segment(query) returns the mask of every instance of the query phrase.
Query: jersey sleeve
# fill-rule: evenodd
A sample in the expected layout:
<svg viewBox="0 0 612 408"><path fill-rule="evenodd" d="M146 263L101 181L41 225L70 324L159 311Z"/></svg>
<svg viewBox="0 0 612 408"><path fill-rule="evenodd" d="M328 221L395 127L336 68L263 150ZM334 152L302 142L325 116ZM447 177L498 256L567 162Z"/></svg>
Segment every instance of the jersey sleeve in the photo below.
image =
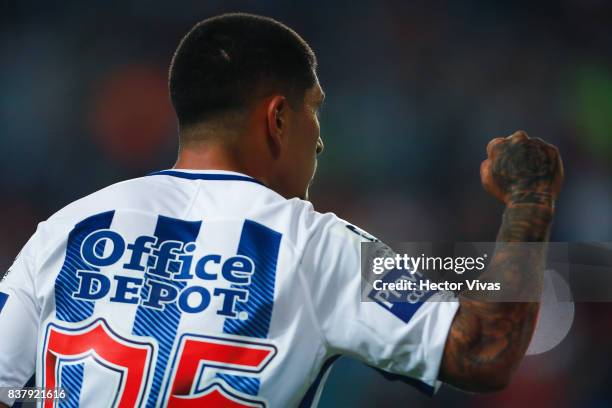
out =
<svg viewBox="0 0 612 408"><path fill-rule="evenodd" d="M35 236L30 239L0 282L0 387L7 387L16 388L23 387L35 372L36 351L38 336L38 324L40 309L36 299L34 281L34 267ZM0 395L0 402L11 406L14 401L6 399L6 395Z"/></svg>
<svg viewBox="0 0 612 408"><path fill-rule="evenodd" d="M437 380L446 339L459 304L452 293L446 292L429 293L420 302L391 304L374 298L362 302L360 243L376 239L363 231L335 217L316 228L305 248L301 266L313 303L314 312L331 353L352 356L381 371L387 378L403 380L432 395L441 383Z"/></svg>

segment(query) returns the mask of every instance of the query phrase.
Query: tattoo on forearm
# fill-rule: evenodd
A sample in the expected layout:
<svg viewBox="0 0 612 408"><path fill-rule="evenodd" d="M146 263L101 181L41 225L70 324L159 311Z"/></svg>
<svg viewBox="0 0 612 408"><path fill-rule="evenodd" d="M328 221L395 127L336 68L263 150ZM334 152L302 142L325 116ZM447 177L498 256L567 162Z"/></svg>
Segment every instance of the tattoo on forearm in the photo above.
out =
<svg viewBox="0 0 612 408"><path fill-rule="evenodd" d="M455 318L447 344L441 378L450 377L455 385L468 389L475 376L480 375L482 365L505 367L518 363L517 355L522 356L527 348L536 323L539 306L537 302L488 302L482 299L482 294L467 294L462 297L460 308ZM541 292L542 273L546 253L543 245L525 246L502 245L508 242L542 242L547 240L552 216L552 208L538 203L510 205L504 213L504 219L498 235L499 245L486 273L481 277L481 281L493 280L500 283L507 290L519 292L529 290L537 294Z"/></svg>
<svg viewBox="0 0 612 408"><path fill-rule="evenodd" d="M525 243L543 243L547 241L554 210L554 201L560 190L563 180L563 165L557 149L539 139L531 139L523 131L517 131L511 137L493 139L487 147L488 158L481 164L481 176L483 185L488 192L506 204L506 208L498 235L495 253L486 272L480 277L480 281L497 282L503 287L504 295L512 294L511 301L501 302L492 294L474 293L461 293L460 306L452 325L446 345L440 376L442 380L465 389L494 389L507 382L511 373L517 367L529 344L538 315L546 253L546 245L530 245Z"/></svg>

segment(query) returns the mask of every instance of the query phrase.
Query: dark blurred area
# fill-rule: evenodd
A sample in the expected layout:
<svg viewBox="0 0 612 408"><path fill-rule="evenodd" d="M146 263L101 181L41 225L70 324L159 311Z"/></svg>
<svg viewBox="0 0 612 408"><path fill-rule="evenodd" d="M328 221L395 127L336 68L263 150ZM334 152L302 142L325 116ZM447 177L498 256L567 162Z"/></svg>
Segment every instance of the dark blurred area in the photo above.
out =
<svg viewBox="0 0 612 408"><path fill-rule="evenodd" d="M4 215L0 228L0 269L5 271L39 223L71 201L112 183L172 166L176 151L176 125L167 94L166 70L177 43L196 21L227 11L246 11L275 17L295 29L311 44L319 58L319 77L327 96L322 115L322 134L327 148L319 161L319 173L310 195L318 211L332 211L387 241L494 241L502 210L480 187L479 168L488 140L520 129L559 146L565 164L566 184L558 205L552 241L612 241L612 3L606 0L518 1L511 2L445 1L280 2L208 1L39 2L24 0L3 3L0 19L0 112L1 134L0 209ZM568 337L555 350L525 360L509 390L489 396L467 395L444 386L433 400L400 383L389 382L369 368L345 358L336 363L322 397L320 407L463 406L605 407L612 405L612 307L608 304L577 304L574 325Z"/></svg>

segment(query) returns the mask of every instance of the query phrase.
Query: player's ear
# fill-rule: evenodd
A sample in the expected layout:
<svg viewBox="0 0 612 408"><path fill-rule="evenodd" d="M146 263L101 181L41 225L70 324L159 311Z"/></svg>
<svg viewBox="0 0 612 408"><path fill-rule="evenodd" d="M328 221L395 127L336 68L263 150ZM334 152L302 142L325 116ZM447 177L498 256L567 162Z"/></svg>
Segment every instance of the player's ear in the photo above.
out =
<svg viewBox="0 0 612 408"><path fill-rule="evenodd" d="M267 111L268 139L269 146L274 157L278 157L280 153L285 137L288 103L285 97L280 95L277 95L269 100Z"/></svg>

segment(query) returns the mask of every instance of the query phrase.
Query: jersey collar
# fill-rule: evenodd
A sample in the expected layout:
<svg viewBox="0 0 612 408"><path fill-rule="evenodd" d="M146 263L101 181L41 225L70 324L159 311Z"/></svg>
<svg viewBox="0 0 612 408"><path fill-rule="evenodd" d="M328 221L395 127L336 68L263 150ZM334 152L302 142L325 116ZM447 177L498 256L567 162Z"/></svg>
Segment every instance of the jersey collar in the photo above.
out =
<svg viewBox="0 0 612 408"><path fill-rule="evenodd" d="M186 179L193 180L202 180L225 181L241 181L250 182L265 186L263 183L256 179L238 172L219 170L202 170L180 169L169 169L151 173L146 176L155 176L162 175Z"/></svg>

